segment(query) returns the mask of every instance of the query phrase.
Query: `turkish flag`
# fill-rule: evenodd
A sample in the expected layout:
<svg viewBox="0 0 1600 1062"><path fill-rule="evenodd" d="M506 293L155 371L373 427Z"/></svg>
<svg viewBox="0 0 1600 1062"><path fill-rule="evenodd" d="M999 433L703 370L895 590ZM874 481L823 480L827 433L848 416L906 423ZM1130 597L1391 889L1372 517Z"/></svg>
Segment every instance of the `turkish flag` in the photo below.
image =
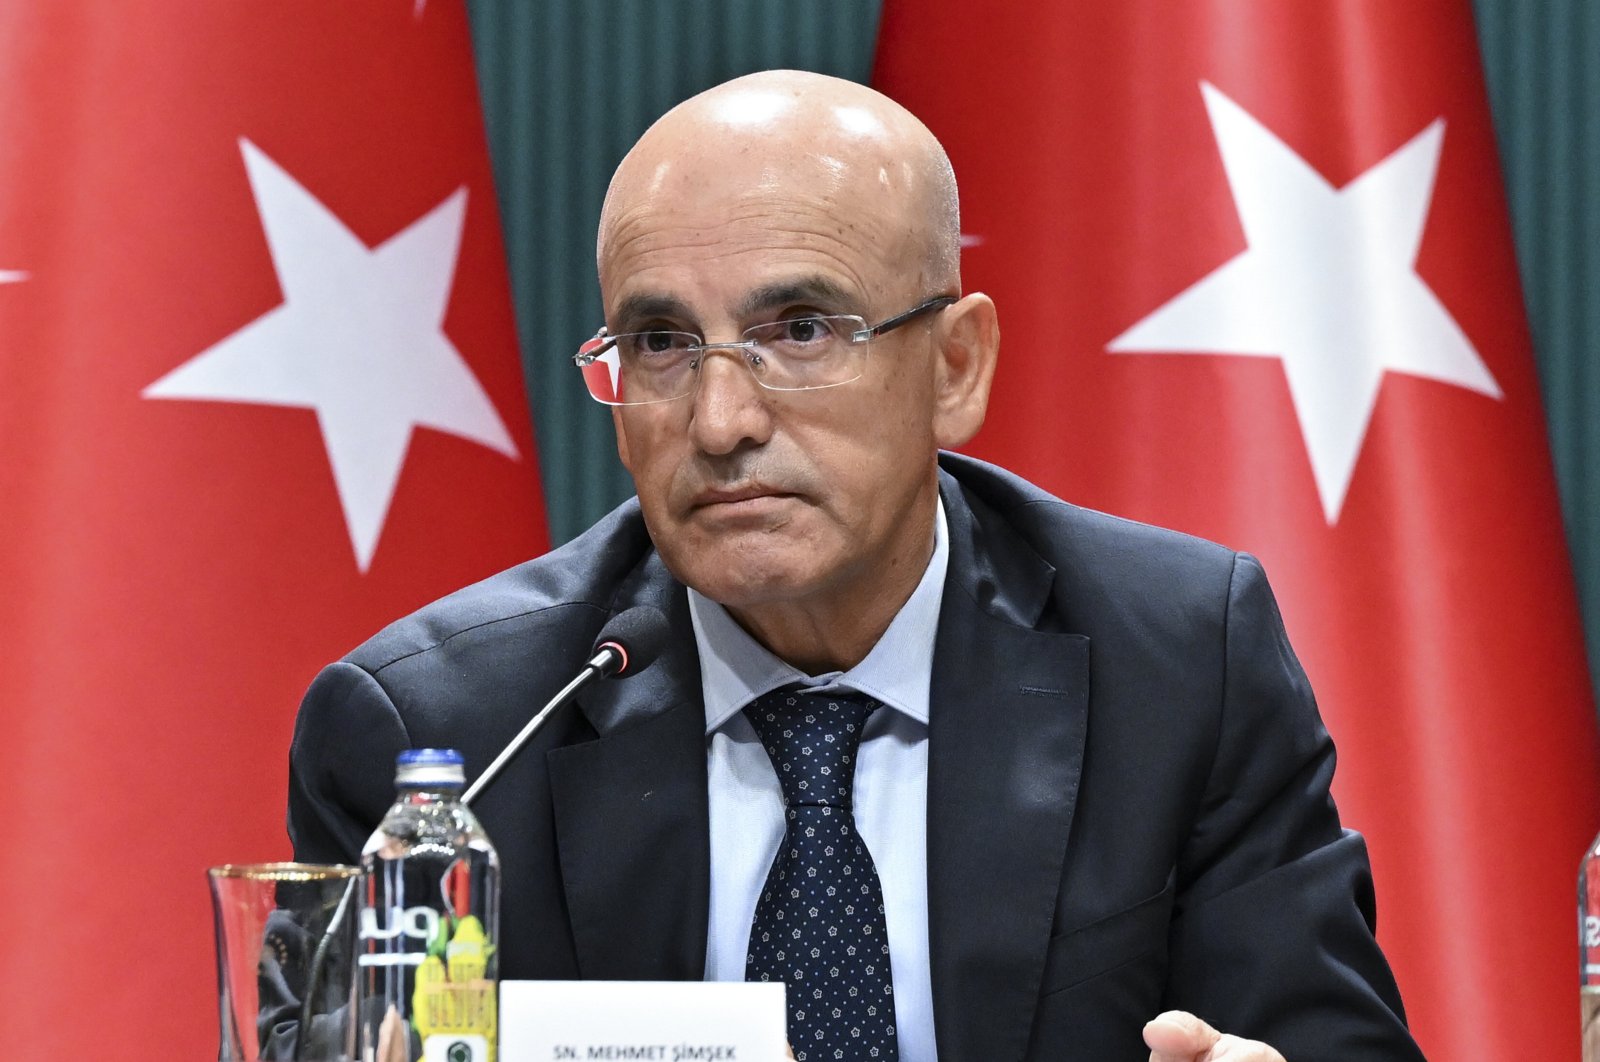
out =
<svg viewBox="0 0 1600 1062"><path fill-rule="evenodd" d="M207 865L285 857L286 755L298 699L319 667L421 603L545 549L544 519L464 11L456 0L63 0L0 5L0 622L7 661L0 668L0 743L7 769L0 902L11 930L0 955L0 992L11 1037L37 1057L204 1057L218 1041Z"/></svg>
<svg viewBox="0 0 1600 1062"><path fill-rule="evenodd" d="M1468 0L1286 4L1270 0L1134 0L972 7L949 1L885 4L875 81L922 118L947 146L962 186L965 285L995 297L1006 335L987 427L971 448L1076 502L1219 540L1262 557L1341 757L1334 789L1346 824L1367 834L1377 883L1380 933L1422 1047L1440 1060L1577 1057L1574 884L1578 860L1600 821L1591 694Z"/></svg>

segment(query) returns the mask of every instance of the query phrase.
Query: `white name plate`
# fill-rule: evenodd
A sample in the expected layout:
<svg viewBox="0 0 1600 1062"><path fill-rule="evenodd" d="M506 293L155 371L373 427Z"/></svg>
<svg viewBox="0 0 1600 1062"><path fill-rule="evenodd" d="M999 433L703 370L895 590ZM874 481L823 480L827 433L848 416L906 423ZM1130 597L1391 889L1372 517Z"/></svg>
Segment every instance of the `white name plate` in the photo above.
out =
<svg viewBox="0 0 1600 1062"><path fill-rule="evenodd" d="M621 982L585 981L505 981L500 984L500 1062L780 1062L787 1057L785 987L779 983Z"/></svg>

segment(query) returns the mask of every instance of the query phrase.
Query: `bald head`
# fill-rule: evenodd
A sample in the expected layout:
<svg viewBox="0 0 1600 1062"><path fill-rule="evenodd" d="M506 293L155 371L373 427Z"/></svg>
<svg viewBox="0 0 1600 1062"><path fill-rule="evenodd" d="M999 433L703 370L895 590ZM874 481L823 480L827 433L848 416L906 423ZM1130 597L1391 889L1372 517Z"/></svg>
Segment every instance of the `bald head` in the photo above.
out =
<svg viewBox="0 0 1600 1062"><path fill-rule="evenodd" d="M794 71L765 71L726 82L679 104L651 126L619 165L607 192L598 234L597 259L604 289L611 253L619 242L636 238L654 225L707 225L718 219L760 212L781 213L787 200L802 211L832 213L839 237L873 239L886 267L913 278L922 291L959 291L959 217L956 181L943 147L914 115L882 94L855 83L819 74Z"/></svg>

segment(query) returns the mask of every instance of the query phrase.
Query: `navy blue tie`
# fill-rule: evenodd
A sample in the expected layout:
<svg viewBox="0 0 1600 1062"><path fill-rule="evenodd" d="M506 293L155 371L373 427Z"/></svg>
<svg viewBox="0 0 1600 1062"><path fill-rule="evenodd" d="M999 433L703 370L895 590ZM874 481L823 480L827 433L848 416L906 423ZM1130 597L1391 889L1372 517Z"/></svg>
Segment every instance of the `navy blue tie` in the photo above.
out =
<svg viewBox="0 0 1600 1062"><path fill-rule="evenodd" d="M895 1062L898 1058L890 957L881 885L872 857L854 827L852 796L855 761L864 722L880 703L856 693L811 694L785 688L757 699L745 709L776 771L786 802L786 832L758 901L751 931L746 973L747 981L785 981L789 1036L797 1062Z"/></svg>

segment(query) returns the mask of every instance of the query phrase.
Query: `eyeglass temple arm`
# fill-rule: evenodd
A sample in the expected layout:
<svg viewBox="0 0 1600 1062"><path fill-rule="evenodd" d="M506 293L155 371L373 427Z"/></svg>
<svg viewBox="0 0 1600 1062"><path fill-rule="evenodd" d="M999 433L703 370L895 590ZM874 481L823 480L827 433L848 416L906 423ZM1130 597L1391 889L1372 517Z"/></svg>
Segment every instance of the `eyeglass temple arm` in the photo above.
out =
<svg viewBox="0 0 1600 1062"><path fill-rule="evenodd" d="M946 295L933 298L889 319L855 334L855 338L859 341L880 336L911 321L924 314L947 306L959 301L957 296Z"/></svg>

